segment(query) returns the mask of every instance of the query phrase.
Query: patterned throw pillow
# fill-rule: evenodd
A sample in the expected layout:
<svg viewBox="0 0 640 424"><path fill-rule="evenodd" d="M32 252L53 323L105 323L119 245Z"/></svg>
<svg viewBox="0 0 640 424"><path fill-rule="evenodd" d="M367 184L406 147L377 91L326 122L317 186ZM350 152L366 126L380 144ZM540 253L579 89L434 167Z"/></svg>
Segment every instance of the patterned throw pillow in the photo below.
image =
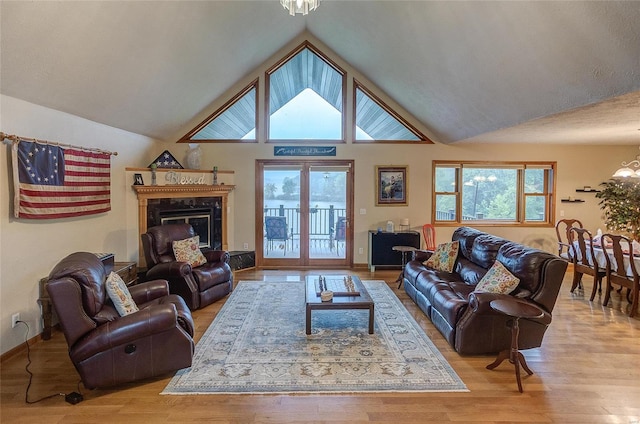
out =
<svg viewBox="0 0 640 424"><path fill-rule="evenodd" d="M106 289L108 294L120 316L124 316L138 311L139 309L133 300L129 291L125 283L119 275L112 271L109 275L106 281Z"/></svg>
<svg viewBox="0 0 640 424"><path fill-rule="evenodd" d="M172 244L173 250L175 257L178 262L187 262L193 267L197 267L206 263L206 259L199 247L199 236L195 236L184 240L174 241Z"/></svg>
<svg viewBox="0 0 640 424"><path fill-rule="evenodd" d="M478 283L474 291L477 292L483 292L505 294L511 293L518 285L520 280L509 272L502 263L496 260L493 265L485 275Z"/></svg>
<svg viewBox="0 0 640 424"><path fill-rule="evenodd" d="M458 240L453 242L439 244L434 252L423 264L428 267L440 271L451 272L453 271L458 254L459 248L459 244Z"/></svg>

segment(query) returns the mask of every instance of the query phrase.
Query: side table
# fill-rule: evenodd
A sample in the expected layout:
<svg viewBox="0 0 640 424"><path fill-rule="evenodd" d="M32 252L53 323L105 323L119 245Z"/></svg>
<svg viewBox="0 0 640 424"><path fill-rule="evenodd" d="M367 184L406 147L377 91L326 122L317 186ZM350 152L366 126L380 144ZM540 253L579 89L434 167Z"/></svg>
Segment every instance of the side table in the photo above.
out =
<svg viewBox="0 0 640 424"><path fill-rule="evenodd" d="M506 359L515 366L515 371L519 392L523 392L520 374L520 365L529 375L534 374L527 365L524 357L518 348L519 326L519 319L523 318L528 319L532 319L541 318L544 314L541 308L534 305L513 299L505 299L503 300L494 300L490 302L491 308L498 312L513 318L511 325L512 340L511 341L511 348L501 351L496 359L493 363L486 366L487 369L491 370L497 367Z"/></svg>
<svg viewBox="0 0 640 424"><path fill-rule="evenodd" d="M42 310L43 327L42 338L44 340L49 340L51 336L53 316L53 310L50 298L45 286L48 281L48 277L40 278L39 285L39 295L38 302L41 306ZM127 286L131 286L137 283L137 262L114 262L112 270L107 267L107 272L116 272L123 280Z"/></svg>
<svg viewBox="0 0 640 424"><path fill-rule="evenodd" d="M400 284L398 284L398 290L401 286L404 278L404 271L406 263L408 262L407 259L408 254L417 250L417 248L410 246L393 246L391 250L401 252L402 256L402 269L400 274L396 281Z"/></svg>

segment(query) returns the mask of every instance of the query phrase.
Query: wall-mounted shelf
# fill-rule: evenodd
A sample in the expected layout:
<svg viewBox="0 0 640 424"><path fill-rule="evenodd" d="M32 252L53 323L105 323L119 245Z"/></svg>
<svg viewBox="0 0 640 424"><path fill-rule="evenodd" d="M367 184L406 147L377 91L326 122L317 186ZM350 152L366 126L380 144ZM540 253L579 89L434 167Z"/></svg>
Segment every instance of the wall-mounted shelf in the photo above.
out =
<svg viewBox="0 0 640 424"><path fill-rule="evenodd" d="M594 189L586 189L582 188L584 189L577 189L574 191L578 192L591 193L596 193L600 192L600 190Z"/></svg>
<svg viewBox="0 0 640 424"><path fill-rule="evenodd" d="M561 202L566 203L581 203L585 202L585 200L579 199L561 199Z"/></svg>

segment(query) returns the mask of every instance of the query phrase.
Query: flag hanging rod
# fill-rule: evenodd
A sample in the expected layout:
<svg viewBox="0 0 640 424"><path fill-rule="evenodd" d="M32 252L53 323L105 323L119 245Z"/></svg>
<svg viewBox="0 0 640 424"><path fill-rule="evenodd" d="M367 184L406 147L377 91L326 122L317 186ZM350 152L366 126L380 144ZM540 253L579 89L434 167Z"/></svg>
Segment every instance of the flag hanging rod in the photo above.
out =
<svg viewBox="0 0 640 424"><path fill-rule="evenodd" d="M85 151L107 154L117 156L118 153L95 148L90 148L78 146L51 141L37 139L33 138L23 137L15 135L10 135L0 131L0 140L6 144L17 143L22 140L23 141L27 141L36 142L42 144L73 148Z"/></svg>

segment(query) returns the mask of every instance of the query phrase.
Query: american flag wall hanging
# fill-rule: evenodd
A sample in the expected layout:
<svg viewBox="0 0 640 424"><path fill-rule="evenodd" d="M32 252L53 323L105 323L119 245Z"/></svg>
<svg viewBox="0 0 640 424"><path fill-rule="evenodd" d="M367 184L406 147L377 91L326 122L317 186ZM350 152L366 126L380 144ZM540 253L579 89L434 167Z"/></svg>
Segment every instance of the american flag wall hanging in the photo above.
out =
<svg viewBox="0 0 640 424"><path fill-rule="evenodd" d="M16 218L39 219L52 219L72 217L102 213L110 210L110 152L90 151L73 147L66 147L34 141L19 140L12 145L12 157L14 188L14 214Z"/></svg>

